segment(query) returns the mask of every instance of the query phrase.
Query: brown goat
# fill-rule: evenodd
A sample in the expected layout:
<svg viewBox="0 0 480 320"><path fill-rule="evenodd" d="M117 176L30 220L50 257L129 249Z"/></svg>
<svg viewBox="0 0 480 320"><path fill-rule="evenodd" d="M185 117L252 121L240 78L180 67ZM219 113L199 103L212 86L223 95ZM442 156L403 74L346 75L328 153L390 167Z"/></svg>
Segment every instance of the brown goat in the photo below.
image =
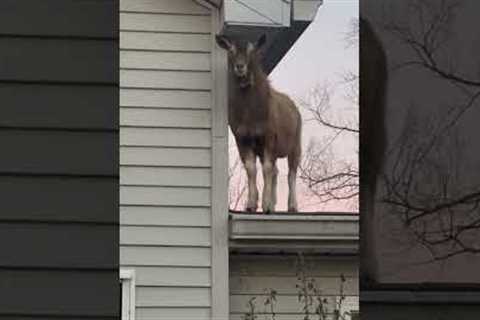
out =
<svg viewBox="0 0 480 320"><path fill-rule="evenodd" d="M385 103L387 83L387 68L386 55L380 40L374 31L370 23L365 19L361 17L360 22L360 211L361 215L360 222L360 234L361 256L360 260L361 282L366 286L377 279L377 258L375 250L375 235L377 231L376 224L375 206L377 194L377 181L383 167L386 140L385 117Z"/></svg>
<svg viewBox="0 0 480 320"><path fill-rule="evenodd" d="M286 95L277 91L272 88L266 75L261 68L260 59L260 49L265 44L266 38L264 34L254 43L242 40L233 40L223 35L217 35L216 40L219 46L228 51L229 71L229 104L228 121L237 143L239 154L247 173L248 183L248 200L246 206L246 211L257 211L258 193L256 182L256 160L258 156L262 165L264 181L262 200L263 212L268 213L274 211L276 202L276 190L278 170L276 166L276 159L287 157L289 170L288 175L289 194L288 199L288 212L297 212L296 187L296 176L301 154L301 116L293 101Z"/></svg>

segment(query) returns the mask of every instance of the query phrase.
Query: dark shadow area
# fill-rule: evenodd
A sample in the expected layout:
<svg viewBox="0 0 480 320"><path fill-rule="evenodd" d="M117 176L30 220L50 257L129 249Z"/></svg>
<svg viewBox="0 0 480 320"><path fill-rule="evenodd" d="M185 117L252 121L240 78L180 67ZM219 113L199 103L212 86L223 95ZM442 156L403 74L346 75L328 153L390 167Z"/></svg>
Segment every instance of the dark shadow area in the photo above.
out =
<svg viewBox="0 0 480 320"><path fill-rule="evenodd" d="M471 308L461 309L460 304L479 304L480 270L480 151L478 147L480 109L480 36L476 25L480 11L480 3L476 1L433 1L429 0L383 1L361 1L360 48L360 210L361 301L362 319L467 319ZM438 312L426 313L422 307L427 304L437 307ZM403 305L409 305L404 315L390 316L400 313ZM451 297L451 303L445 302L446 297ZM382 60L385 68L382 75Z"/></svg>
<svg viewBox="0 0 480 320"><path fill-rule="evenodd" d="M6 0L0 2L0 141L2 148L0 159L0 319L118 319L120 315L118 276L119 255L118 166L118 1L104 1L48 0L44 1Z"/></svg>

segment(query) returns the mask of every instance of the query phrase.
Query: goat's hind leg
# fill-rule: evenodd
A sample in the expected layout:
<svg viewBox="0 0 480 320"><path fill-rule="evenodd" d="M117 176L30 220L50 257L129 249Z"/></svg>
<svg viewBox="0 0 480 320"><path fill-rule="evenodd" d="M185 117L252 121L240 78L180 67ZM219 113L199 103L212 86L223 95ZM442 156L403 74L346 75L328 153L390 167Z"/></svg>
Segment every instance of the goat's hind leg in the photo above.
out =
<svg viewBox="0 0 480 320"><path fill-rule="evenodd" d="M278 169L275 163L274 163L273 167L272 186L272 207L275 208L277 201L277 183L278 173Z"/></svg>

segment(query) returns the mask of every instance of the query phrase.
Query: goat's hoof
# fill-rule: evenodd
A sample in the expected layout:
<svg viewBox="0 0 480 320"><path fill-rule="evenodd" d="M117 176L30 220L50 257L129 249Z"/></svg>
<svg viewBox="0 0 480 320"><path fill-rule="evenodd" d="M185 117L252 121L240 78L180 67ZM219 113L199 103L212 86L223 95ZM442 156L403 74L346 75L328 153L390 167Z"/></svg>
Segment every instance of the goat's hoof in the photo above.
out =
<svg viewBox="0 0 480 320"><path fill-rule="evenodd" d="M288 207L288 212L294 213L298 212L298 209L295 207L290 207L289 209Z"/></svg>
<svg viewBox="0 0 480 320"><path fill-rule="evenodd" d="M263 213L266 214L270 214L274 212L274 208L273 208L269 206L266 206L262 208Z"/></svg>
<svg viewBox="0 0 480 320"><path fill-rule="evenodd" d="M257 211L257 208L253 207L248 207L244 210L247 212L252 213Z"/></svg>

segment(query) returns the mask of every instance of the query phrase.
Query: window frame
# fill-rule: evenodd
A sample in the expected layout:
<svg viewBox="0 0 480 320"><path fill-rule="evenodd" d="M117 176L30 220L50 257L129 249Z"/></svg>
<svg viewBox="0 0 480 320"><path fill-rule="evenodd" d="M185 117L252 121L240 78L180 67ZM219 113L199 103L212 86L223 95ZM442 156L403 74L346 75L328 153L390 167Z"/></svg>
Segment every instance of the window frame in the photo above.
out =
<svg viewBox="0 0 480 320"><path fill-rule="evenodd" d="M122 285L121 288L122 305L121 306L121 320L135 320L135 271L131 269L120 269L119 276L119 280Z"/></svg>

